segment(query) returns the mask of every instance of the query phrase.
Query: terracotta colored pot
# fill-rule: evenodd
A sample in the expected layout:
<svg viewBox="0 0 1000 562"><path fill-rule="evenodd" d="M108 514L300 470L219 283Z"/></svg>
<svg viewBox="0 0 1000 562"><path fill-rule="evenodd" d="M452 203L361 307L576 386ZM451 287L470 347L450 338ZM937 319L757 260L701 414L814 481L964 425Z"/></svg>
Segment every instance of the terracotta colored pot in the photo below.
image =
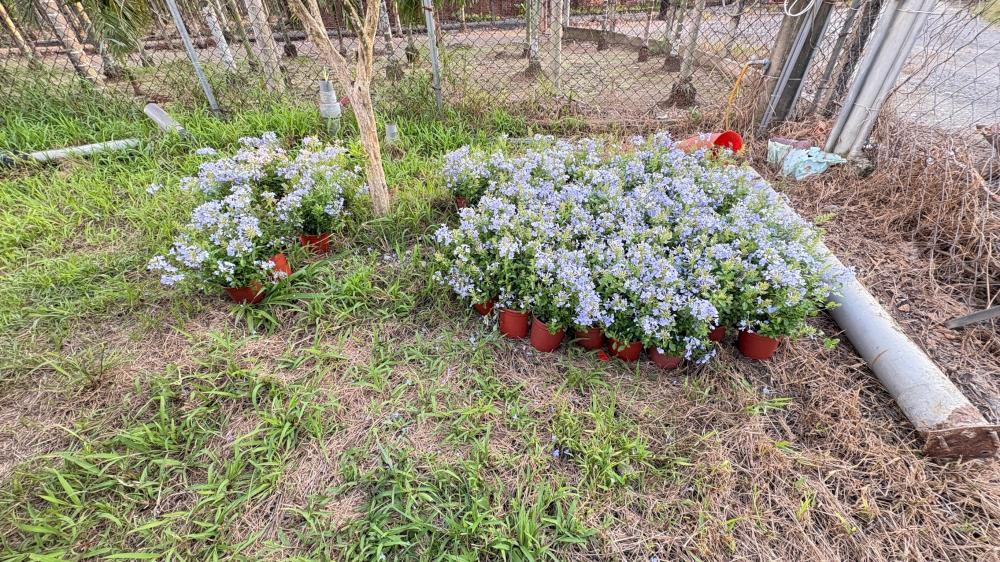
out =
<svg viewBox="0 0 1000 562"><path fill-rule="evenodd" d="M638 341L634 341L624 345L613 338L609 338L609 350L612 356L616 357L624 361L633 362L638 360L642 350L642 343Z"/></svg>
<svg viewBox="0 0 1000 562"><path fill-rule="evenodd" d="M283 272L286 276L291 275L292 271L287 261L287 257L282 253L278 253L272 256L271 260L275 265L274 270L278 272Z"/></svg>
<svg viewBox="0 0 1000 562"><path fill-rule="evenodd" d="M554 333L550 332L547 325L535 317L532 323L530 335L530 340L533 347L537 350L543 352L550 352L558 348L565 336L565 329L560 329Z"/></svg>
<svg viewBox="0 0 1000 562"><path fill-rule="evenodd" d="M682 357L667 355L659 352L657 348L652 347L647 350L647 352L651 361L658 366L666 370L676 369L683 361Z"/></svg>
<svg viewBox="0 0 1000 562"><path fill-rule="evenodd" d="M482 316L486 316L491 313L495 305L495 299L490 299L486 301L481 303L473 304L473 307L476 312Z"/></svg>
<svg viewBox="0 0 1000 562"><path fill-rule="evenodd" d="M721 342L725 339L726 333L726 326L717 326L709 333L708 337L710 341L717 342Z"/></svg>
<svg viewBox="0 0 1000 562"><path fill-rule="evenodd" d="M686 152L693 152L699 149L710 149L714 147L725 147L737 152L743 147L743 141L741 135L734 131L729 130L719 133L712 133L704 136L700 135L696 135L685 139L678 142L676 146L680 149Z"/></svg>
<svg viewBox="0 0 1000 562"><path fill-rule="evenodd" d="M315 254L320 255L329 253L330 232L313 235L314 234L300 234L299 237L301 245Z"/></svg>
<svg viewBox="0 0 1000 562"><path fill-rule="evenodd" d="M742 330L739 334L737 344L739 351L748 358L756 360L766 360L773 356L781 341L779 338L773 338Z"/></svg>
<svg viewBox="0 0 1000 562"><path fill-rule="evenodd" d="M260 302L264 297L264 286L258 281L253 281L250 285L242 287L226 287L224 289L232 301L242 304L255 304Z"/></svg>
<svg viewBox="0 0 1000 562"><path fill-rule="evenodd" d="M505 308L500 311L499 316L499 330L506 338L517 339L523 338L528 335L529 319L529 313Z"/></svg>
<svg viewBox="0 0 1000 562"><path fill-rule="evenodd" d="M458 209L461 209L466 208L467 204L465 197L457 196L455 198L455 204Z"/></svg>
<svg viewBox="0 0 1000 562"><path fill-rule="evenodd" d="M581 330L579 329L575 331L575 341L584 348L591 351L601 348L604 344L604 336L602 330L597 327L592 327L585 330Z"/></svg>

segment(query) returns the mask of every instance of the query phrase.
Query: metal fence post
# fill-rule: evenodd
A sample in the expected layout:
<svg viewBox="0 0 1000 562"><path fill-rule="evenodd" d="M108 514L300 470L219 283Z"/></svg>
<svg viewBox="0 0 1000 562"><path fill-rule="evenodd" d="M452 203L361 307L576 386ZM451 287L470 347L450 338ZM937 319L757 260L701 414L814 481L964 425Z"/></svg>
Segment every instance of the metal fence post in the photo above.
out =
<svg viewBox="0 0 1000 562"><path fill-rule="evenodd" d="M179 33L186 52L191 62L199 82L205 94L211 110L215 113L219 113L220 109L211 86L206 77L199 62L197 54L192 43L186 27L176 4L175 0L166 0L167 5Z"/></svg>
<svg viewBox="0 0 1000 562"><path fill-rule="evenodd" d="M427 30L429 50L432 68L434 94L436 107L439 113L442 109L442 99L441 80L440 65L437 42L436 41L436 32L434 20L434 15L433 0L423 0L423 6Z"/></svg>

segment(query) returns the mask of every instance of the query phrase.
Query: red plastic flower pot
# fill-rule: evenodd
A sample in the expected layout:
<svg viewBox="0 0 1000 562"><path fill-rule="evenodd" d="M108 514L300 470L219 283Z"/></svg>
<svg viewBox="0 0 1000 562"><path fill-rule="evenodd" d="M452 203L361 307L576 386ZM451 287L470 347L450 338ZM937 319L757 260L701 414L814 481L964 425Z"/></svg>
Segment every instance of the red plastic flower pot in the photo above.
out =
<svg viewBox="0 0 1000 562"><path fill-rule="evenodd" d="M680 149L686 152L693 152L700 149L711 149L714 147L725 147L737 152L743 147L743 141L741 135L734 131L729 130L719 133L713 133L706 135L696 135L679 141L676 146Z"/></svg>
<svg viewBox="0 0 1000 562"><path fill-rule="evenodd" d="M709 333L708 337L710 341L717 342L721 342L725 339L726 333L726 326L717 326Z"/></svg>
<svg viewBox="0 0 1000 562"><path fill-rule="evenodd" d="M528 312L509 309L504 309L500 310L499 319L499 330L501 334L508 338L515 339L525 338L528 334L529 320L529 316Z"/></svg>
<svg viewBox="0 0 1000 562"><path fill-rule="evenodd" d="M465 197L457 196L455 198L455 204L457 208L457 209L461 209L466 208L467 204Z"/></svg>
<svg viewBox="0 0 1000 562"><path fill-rule="evenodd" d="M541 352L551 352L558 348L565 336L565 329L560 329L554 333L550 332L547 325L535 317L533 320L530 335L530 342L535 349Z"/></svg>
<svg viewBox="0 0 1000 562"><path fill-rule="evenodd" d="M232 301L242 304L255 304L260 302L264 297L264 286L258 281L254 281L247 286L241 287L226 287L224 289Z"/></svg>
<svg viewBox="0 0 1000 562"><path fill-rule="evenodd" d="M282 253L278 253L271 257L271 260L274 264L274 271L284 273L287 277L287 275L291 275L292 271L287 261L287 257Z"/></svg>
<svg viewBox="0 0 1000 562"><path fill-rule="evenodd" d="M777 349L781 341L779 338L773 338L742 330L739 334L737 344L739 351L748 358L756 360L765 360L771 358Z"/></svg>
<svg viewBox="0 0 1000 562"><path fill-rule="evenodd" d="M634 341L627 344L622 343L613 338L609 338L609 350L611 355L627 362L633 362L638 360L642 350L642 343L638 341Z"/></svg>
<svg viewBox="0 0 1000 562"><path fill-rule="evenodd" d="M683 361L682 357L667 355L659 352L657 348L653 347L647 350L650 360L655 364L665 370L669 370L677 368Z"/></svg>
<svg viewBox="0 0 1000 562"><path fill-rule="evenodd" d="M299 237L301 245L315 254L320 255L328 253L331 233L312 234L300 234Z"/></svg>
<svg viewBox="0 0 1000 562"><path fill-rule="evenodd" d="M604 335L601 329L597 327L592 327L584 330L577 329L575 333L575 341L584 348L590 351L600 349L604 343Z"/></svg>
<svg viewBox="0 0 1000 562"><path fill-rule="evenodd" d="M486 316L491 313L495 305L495 299L490 299L484 302L473 304L473 307L476 312L482 316Z"/></svg>

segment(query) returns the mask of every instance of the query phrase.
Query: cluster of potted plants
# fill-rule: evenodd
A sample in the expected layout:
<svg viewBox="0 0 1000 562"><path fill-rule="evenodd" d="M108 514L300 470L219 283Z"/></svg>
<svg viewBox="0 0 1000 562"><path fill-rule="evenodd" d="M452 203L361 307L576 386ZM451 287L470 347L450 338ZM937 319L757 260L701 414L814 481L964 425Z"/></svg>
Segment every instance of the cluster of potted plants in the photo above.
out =
<svg viewBox="0 0 1000 562"><path fill-rule="evenodd" d="M299 244L318 254L327 253L331 233L341 226L346 212L344 204L358 192L358 175L345 169L346 149L307 137L297 150L286 150L273 132L257 138L243 138L236 154L201 163L197 175L180 179L181 187L198 194L200 202L168 251L151 259L148 269L159 274L161 283L168 286L193 286L207 291L223 288L232 300L242 303L258 303L264 296L268 288L292 273L285 254L292 244ZM214 154L214 150L202 149L201 154Z"/></svg>
<svg viewBox="0 0 1000 562"><path fill-rule="evenodd" d="M577 342L588 349L601 349L606 339L610 354L626 361L637 361L644 348L653 362L669 370L687 360L704 362L713 356L728 327L738 330L737 344L746 357L768 359L783 340L813 333L806 320L829 305L838 272L829 270L822 258L820 233L789 210L748 167L736 165L730 151L709 152L701 146L690 154L677 147L668 134L661 133L637 140L626 150L612 150L591 139L572 142L538 136L521 155L481 154L465 148L446 158L445 175L452 192L465 198L456 226L441 226L437 232L437 278L484 315L499 307L499 330L509 338L529 337L538 351L556 350L571 329Z"/></svg>

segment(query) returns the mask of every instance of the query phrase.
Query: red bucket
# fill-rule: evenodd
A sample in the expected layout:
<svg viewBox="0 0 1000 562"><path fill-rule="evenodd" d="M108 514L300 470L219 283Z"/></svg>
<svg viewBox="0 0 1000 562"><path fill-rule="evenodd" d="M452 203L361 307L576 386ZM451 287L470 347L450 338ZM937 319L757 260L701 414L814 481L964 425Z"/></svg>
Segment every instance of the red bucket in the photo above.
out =
<svg viewBox="0 0 1000 562"><path fill-rule="evenodd" d="M551 352L558 348L565 336L565 329L560 329L554 333L550 332L547 325L535 317L532 323L530 335L530 340L533 347L537 350L543 352Z"/></svg>
<svg viewBox="0 0 1000 562"><path fill-rule="evenodd" d="M669 370L677 368L683 361L683 357L671 356L659 352L657 348L652 347L647 350L651 361L662 369Z"/></svg>
<svg viewBox="0 0 1000 562"><path fill-rule="evenodd" d="M264 287L259 281L255 281L247 286L241 287L226 287L224 289L232 301L242 304L255 304L260 302L264 297Z"/></svg>
<svg viewBox="0 0 1000 562"><path fill-rule="evenodd" d="M780 338L773 338L742 330L739 334L737 344L739 351L748 358L756 360L766 360L772 357L781 342Z"/></svg>
<svg viewBox="0 0 1000 562"><path fill-rule="evenodd" d="M638 360L642 350L642 343L638 341L634 341L624 345L613 338L609 338L609 350L611 355L627 362L633 362Z"/></svg>
<svg viewBox="0 0 1000 562"><path fill-rule="evenodd" d="M329 249L330 233L321 233L316 235L310 234L300 234L299 237L301 245L315 254L320 255L328 253Z"/></svg>
<svg viewBox="0 0 1000 562"><path fill-rule="evenodd" d="M726 326L717 326L709 333L708 337L710 341L717 342L721 342L725 339L726 333Z"/></svg>
<svg viewBox="0 0 1000 562"><path fill-rule="evenodd" d="M686 152L693 152L700 149L710 149L714 147L721 147L728 148L736 152L742 149L743 145L743 140L740 134L734 131L728 130L720 133L713 133L706 135L697 135L689 137L678 142L676 146L680 149Z"/></svg>
<svg viewBox="0 0 1000 562"><path fill-rule="evenodd" d="M500 311L499 318L499 332L507 338L518 339L526 337L528 333L529 321L529 315L527 312L514 310L505 308Z"/></svg>
<svg viewBox="0 0 1000 562"><path fill-rule="evenodd" d="M602 330L597 327L593 327L583 330L578 329L575 333L575 341L582 347L590 351L600 349L604 344L604 336Z"/></svg>
<svg viewBox="0 0 1000 562"><path fill-rule="evenodd" d="M291 275L292 271L287 261L287 257L282 253L278 253L271 257L271 260L274 264L274 271L284 273L287 277L287 275Z"/></svg>
<svg viewBox="0 0 1000 562"><path fill-rule="evenodd" d="M484 302L473 304L473 307L476 312L482 316L486 316L491 313L495 305L495 299L490 299Z"/></svg>

